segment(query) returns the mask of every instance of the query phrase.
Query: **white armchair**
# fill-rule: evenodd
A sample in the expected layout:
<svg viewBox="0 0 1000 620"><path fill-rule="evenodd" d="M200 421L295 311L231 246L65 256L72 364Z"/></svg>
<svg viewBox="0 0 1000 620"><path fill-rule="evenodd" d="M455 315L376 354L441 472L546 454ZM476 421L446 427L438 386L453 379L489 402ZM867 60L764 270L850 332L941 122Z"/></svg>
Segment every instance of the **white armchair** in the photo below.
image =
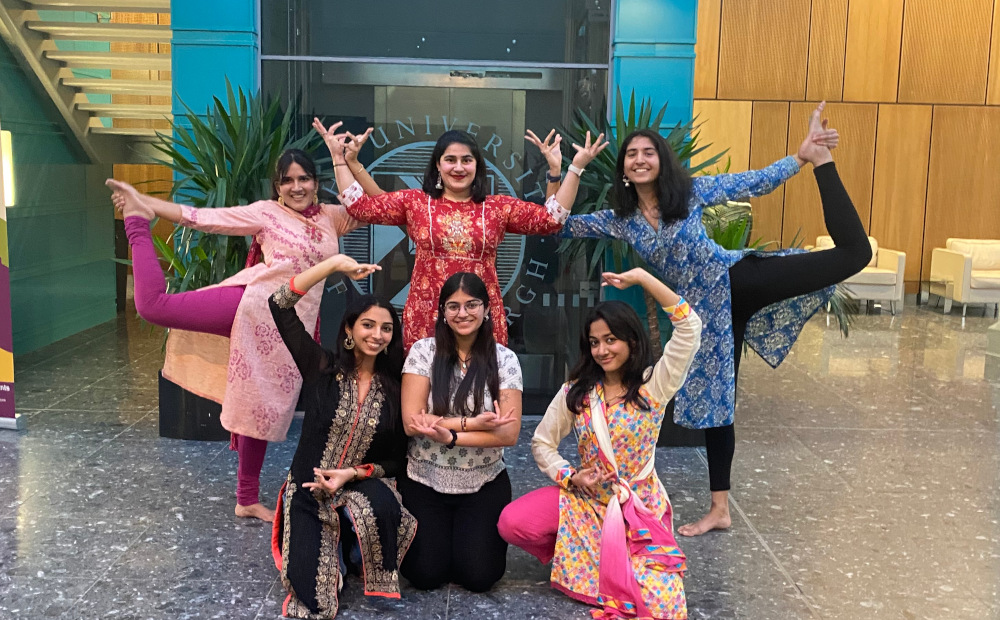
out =
<svg viewBox="0 0 1000 620"><path fill-rule="evenodd" d="M988 240L948 238L945 248L935 248L932 253L931 262L929 293L944 299L944 312L949 313L953 301L963 304L963 316L965 316L968 303L994 305L994 317L1000 313L1000 240Z"/></svg>
<svg viewBox="0 0 1000 620"><path fill-rule="evenodd" d="M896 303L902 305L904 297L904 289L905 253L880 247L876 239L868 237L872 250L872 258L869 264L861 271L843 282L850 297L860 300L871 300L888 301L892 314L896 314ZM834 244L830 236L819 236L814 250L818 251L833 248Z"/></svg>

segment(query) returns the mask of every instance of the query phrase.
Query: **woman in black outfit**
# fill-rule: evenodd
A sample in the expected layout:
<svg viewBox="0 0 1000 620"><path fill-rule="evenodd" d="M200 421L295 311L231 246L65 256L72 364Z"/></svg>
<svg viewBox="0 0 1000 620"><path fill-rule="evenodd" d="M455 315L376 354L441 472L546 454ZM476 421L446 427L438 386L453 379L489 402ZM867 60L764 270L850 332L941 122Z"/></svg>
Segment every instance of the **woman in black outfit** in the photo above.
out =
<svg viewBox="0 0 1000 620"><path fill-rule="evenodd" d="M293 278L270 297L269 306L279 332L304 380L302 391L306 413L299 443L286 481L279 496L272 537L272 551L288 595L283 608L284 616L299 618L333 618L339 609L339 593L348 566L362 574L365 595L399 598L398 568L416 532L416 520L404 507L392 481L386 480L399 474L405 462L406 442L400 414L400 377L403 361L401 323L392 307L370 295L351 302L340 328L336 350L326 350L313 340L296 313L295 304L311 287L337 271L356 279L366 277L379 267L359 264L346 255L337 254Z"/></svg>

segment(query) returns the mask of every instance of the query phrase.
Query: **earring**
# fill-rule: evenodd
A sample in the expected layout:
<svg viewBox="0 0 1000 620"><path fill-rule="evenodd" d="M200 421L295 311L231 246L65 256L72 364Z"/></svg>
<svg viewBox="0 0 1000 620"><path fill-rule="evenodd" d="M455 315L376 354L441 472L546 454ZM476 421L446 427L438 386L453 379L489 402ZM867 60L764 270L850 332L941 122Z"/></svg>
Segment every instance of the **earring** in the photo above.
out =
<svg viewBox="0 0 1000 620"><path fill-rule="evenodd" d="M625 187L629 187L630 185L630 181L626 174L624 177L623 175L623 179Z"/></svg>
<svg viewBox="0 0 1000 620"><path fill-rule="evenodd" d="M353 350L355 347L355 343L353 338L349 333L344 340L343 347L347 350Z"/></svg>
<svg viewBox="0 0 1000 620"><path fill-rule="evenodd" d="M442 178L439 172L437 179L437 181L435 185L435 188L439 190L443 189Z"/></svg>
<svg viewBox="0 0 1000 620"><path fill-rule="evenodd" d="M285 206L284 201L282 196L279 196L278 200L277 201L279 205L283 207Z"/></svg>
<svg viewBox="0 0 1000 620"><path fill-rule="evenodd" d="M318 190L317 192L314 192L313 205L319 204L318 194Z"/></svg>

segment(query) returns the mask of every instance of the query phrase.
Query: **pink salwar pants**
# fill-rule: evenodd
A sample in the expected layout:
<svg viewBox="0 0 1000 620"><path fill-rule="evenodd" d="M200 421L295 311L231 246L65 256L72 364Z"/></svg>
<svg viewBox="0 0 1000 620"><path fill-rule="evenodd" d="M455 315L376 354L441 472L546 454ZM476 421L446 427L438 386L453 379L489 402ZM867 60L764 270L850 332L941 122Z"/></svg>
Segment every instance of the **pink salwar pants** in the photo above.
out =
<svg viewBox="0 0 1000 620"><path fill-rule="evenodd" d="M135 306L140 316L149 323L168 328L175 328L224 336L230 335L236 312L244 290L244 286L228 286L170 294L166 293L166 281L154 247L148 220L133 216L125 219L125 228L132 250ZM267 445L264 440L234 434L230 446L238 452L237 505L247 506L259 503L259 480Z"/></svg>

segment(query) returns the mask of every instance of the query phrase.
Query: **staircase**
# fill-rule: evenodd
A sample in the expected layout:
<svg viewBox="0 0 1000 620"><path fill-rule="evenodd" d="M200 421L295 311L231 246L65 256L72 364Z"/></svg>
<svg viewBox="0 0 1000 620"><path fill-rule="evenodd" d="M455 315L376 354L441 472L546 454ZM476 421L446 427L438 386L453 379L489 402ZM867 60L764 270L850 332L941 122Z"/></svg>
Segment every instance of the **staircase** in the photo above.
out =
<svg viewBox="0 0 1000 620"><path fill-rule="evenodd" d="M19 57L29 72L34 74L55 105L65 124L82 149L91 160L136 161L146 152L157 131L167 131L171 117L170 44L172 34L169 23L170 0L0 0L0 36Z"/></svg>

